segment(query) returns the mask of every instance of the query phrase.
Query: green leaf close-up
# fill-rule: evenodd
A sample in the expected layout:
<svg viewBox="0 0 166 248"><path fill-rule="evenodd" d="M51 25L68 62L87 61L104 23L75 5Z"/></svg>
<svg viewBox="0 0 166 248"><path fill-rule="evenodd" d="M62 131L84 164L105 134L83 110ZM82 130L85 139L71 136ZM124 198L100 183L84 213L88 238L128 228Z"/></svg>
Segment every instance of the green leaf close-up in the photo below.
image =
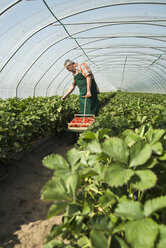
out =
<svg viewBox="0 0 166 248"><path fill-rule="evenodd" d="M109 248L129 248L129 246L127 245L125 240L117 235L114 235L111 240L111 247Z"/></svg>
<svg viewBox="0 0 166 248"><path fill-rule="evenodd" d="M155 186L155 185L157 181L157 177L154 172L153 172L150 170L137 170L131 179L131 183L134 188L139 190L142 191L149 189Z"/></svg>
<svg viewBox="0 0 166 248"><path fill-rule="evenodd" d="M74 201L75 201L76 195L76 191L78 190L80 183L80 177L78 173L74 173L70 175L69 176L66 181L66 185L68 193L73 196Z"/></svg>
<svg viewBox="0 0 166 248"><path fill-rule="evenodd" d="M115 202L116 204L116 197L113 192L111 192L108 188L103 195L99 198L99 202L101 206L101 207L105 208L106 207L111 207L111 204L112 206Z"/></svg>
<svg viewBox="0 0 166 248"><path fill-rule="evenodd" d="M105 172L105 177L104 181L109 185L113 187L118 187L123 185L127 183L134 174L134 171L130 169L126 169L123 165L116 163L114 164L110 164L112 165L108 166L106 171Z"/></svg>
<svg viewBox="0 0 166 248"><path fill-rule="evenodd" d="M110 156L112 158L117 162L120 162L126 164L128 163L129 151L128 147L127 146L121 139L115 137L113 138L108 139L103 143L102 148L103 152Z"/></svg>
<svg viewBox="0 0 166 248"><path fill-rule="evenodd" d="M127 133L127 131L123 133L123 135L125 138L125 143L130 147L135 143L140 140L141 140L141 137L137 134L133 132L135 131L129 130Z"/></svg>
<svg viewBox="0 0 166 248"><path fill-rule="evenodd" d="M152 129L150 129L146 132L145 136L148 142L152 145L159 141L164 134L165 134L165 130L159 129L155 129L155 130L151 128Z"/></svg>
<svg viewBox="0 0 166 248"><path fill-rule="evenodd" d="M152 151L150 145L141 140L138 140L132 147L131 145L130 152L129 167L136 167L140 165L142 165L147 162L147 161L151 156Z"/></svg>
<svg viewBox="0 0 166 248"><path fill-rule="evenodd" d="M139 219L144 217L143 205L139 202L134 201L130 200L125 200L127 201L122 201L122 202L118 204L117 208L115 210L115 214L123 218L129 219L130 220L135 219Z"/></svg>
<svg viewBox="0 0 166 248"><path fill-rule="evenodd" d="M53 240L44 245L44 248L52 248L59 247L57 246L62 247L60 246L59 245L63 244L62 241L58 240L57 240Z"/></svg>
<svg viewBox="0 0 166 248"><path fill-rule="evenodd" d="M77 149L73 148L74 149L69 150L66 155L67 160L71 166L71 168L73 171L77 169L79 165L78 162L80 159L80 153Z"/></svg>
<svg viewBox="0 0 166 248"><path fill-rule="evenodd" d="M166 225L162 225L164 224L160 225L159 226L159 242L157 244L157 248L165 248L166 246Z"/></svg>
<svg viewBox="0 0 166 248"><path fill-rule="evenodd" d="M150 215L159 210L163 208L166 208L166 196L162 196L160 197L154 198L151 200L146 201L144 205L144 213L146 217L150 216Z"/></svg>
<svg viewBox="0 0 166 248"><path fill-rule="evenodd" d="M89 224L91 228L91 229L95 229L95 230L104 232L108 234L110 234L113 228L112 222L111 221L109 217L105 215L97 215L93 216L90 220L90 223Z"/></svg>
<svg viewBox="0 0 166 248"><path fill-rule="evenodd" d="M78 239L77 244L80 248L87 247L87 248L92 246L91 245L90 239L87 238L87 236L82 236L82 237Z"/></svg>
<svg viewBox="0 0 166 248"><path fill-rule="evenodd" d="M158 225L156 222L149 218L143 218L141 219L129 221L126 225L125 230L125 236L127 241L132 247L133 248L154 248L155 241L156 241L159 230Z"/></svg>
<svg viewBox="0 0 166 248"><path fill-rule="evenodd" d="M92 248L99 248L103 247L105 248L109 248L110 244L110 238L105 235L104 232L93 230L92 230L90 234L90 235L91 240Z"/></svg>
<svg viewBox="0 0 166 248"><path fill-rule="evenodd" d="M51 206L48 211L48 216L47 214L48 218L50 218L59 214L60 213L64 211L64 209L68 206L68 202L63 201L61 202L57 202L52 205Z"/></svg>
<svg viewBox="0 0 166 248"><path fill-rule="evenodd" d="M68 192L66 182L61 178L53 178L45 184L42 190L41 194L41 198L45 200L51 200L55 201L62 200L69 200L71 199L71 195Z"/></svg>
<svg viewBox="0 0 166 248"><path fill-rule="evenodd" d="M58 154L51 154L53 155L49 155L44 158L42 162L44 163L42 164L50 169L65 171L69 171L69 165L63 157L64 156L62 156Z"/></svg>
<svg viewBox="0 0 166 248"><path fill-rule="evenodd" d="M95 153L101 153L102 152L101 145L97 140L93 140L92 142L87 145L87 148L90 152Z"/></svg>
<svg viewBox="0 0 166 248"><path fill-rule="evenodd" d="M159 142L157 142L151 145L151 147L152 151L156 154L158 155L162 155L163 151L163 148L161 143Z"/></svg>

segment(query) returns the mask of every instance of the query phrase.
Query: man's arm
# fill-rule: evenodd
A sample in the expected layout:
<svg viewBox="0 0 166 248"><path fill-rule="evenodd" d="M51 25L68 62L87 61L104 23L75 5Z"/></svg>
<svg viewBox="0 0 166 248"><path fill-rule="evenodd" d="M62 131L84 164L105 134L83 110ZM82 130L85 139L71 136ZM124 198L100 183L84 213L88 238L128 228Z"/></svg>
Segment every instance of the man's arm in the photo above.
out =
<svg viewBox="0 0 166 248"><path fill-rule="evenodd" d="M81 72L84 77L86 77L87 89L86 95L83 97L90 97L92 96L91 92L91 88L93 75L91 71L91 69L89 65L85 63L82 63L81 66Z"/></svg>
<svg viewBox="0 0 166 248"><path fill-rule="evenodd" d="M87 92L86 97L91 97L91 88L92 80L91 75L89 75L86 77L87 87Z"/></svg>
<svg viewBox="0 0 166 248"><path fill-rule="evenodd" d="M74 80L71 86L67 92L61 99L62 100L64 100L72 93L76 86L76 82Z"/></svg>

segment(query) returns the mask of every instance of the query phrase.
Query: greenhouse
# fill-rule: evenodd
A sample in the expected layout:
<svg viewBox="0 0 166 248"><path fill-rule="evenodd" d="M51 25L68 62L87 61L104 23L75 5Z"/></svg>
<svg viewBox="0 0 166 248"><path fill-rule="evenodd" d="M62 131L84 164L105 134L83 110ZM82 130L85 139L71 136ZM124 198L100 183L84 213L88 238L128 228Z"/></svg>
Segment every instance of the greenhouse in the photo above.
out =
<svg viewBox="0 0 166 248"><path fill-rule="evenodd" d="M166 242L166 49L166 0L49 0L0 0L0 193L1 197L0 212L0 247L7 248L154 248L166 248Z"/></svg>
<svg viewBox="0 0 166 248"><path fill-rule="evenodd" d="M0 6L1 16L0 42L1 46L0 79L0 98L38 96L50 96L56 94L62 94L71 82L70 74L66 72L63 66L65 60L69 58L75 61L89 63L95 75L97 81L102 91L113 91L120 89L127 91L132 91L162 93L166 93L165 78L165 40L166 28L165 24L166 2L158 0L148 1L141 0L137 1L121 1L117 0L107 1L59 1L30 0L10 1L1 0Z"/></svg>

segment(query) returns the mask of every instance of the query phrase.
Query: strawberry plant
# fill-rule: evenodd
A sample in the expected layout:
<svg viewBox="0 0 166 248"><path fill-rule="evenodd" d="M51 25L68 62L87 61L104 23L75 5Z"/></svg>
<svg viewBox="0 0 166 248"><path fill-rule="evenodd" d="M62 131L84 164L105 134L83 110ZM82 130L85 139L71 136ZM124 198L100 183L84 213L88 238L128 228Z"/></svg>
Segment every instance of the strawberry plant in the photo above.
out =
<svg viewBox="0 0 166 248"><path fill-rule="evenodd" d="M24 150L31 146L38 138L40 136L54 135L61 132L66 129L66 121L70 119L73 115L76 110L78 105L77 103L78 101L76 96L71 96L65 104L61 101L59 96L49 98L49 97L44 98L42 97L22 99L15 98L0 102L1 109L0 126L1 135L0 144L1 150L0 159L1 163L8 163L15 159L17 152Z"/></svg>
<svg viewBox="0 0 166 248"><path fill-rule="evenodd" d="M82 134L78 142L78 146L72 149L66 154L65 158L57 154L44 157L43 164L47 167L54 170L54 175L52 179L46 183L42 190L42 199L52 201L48 214L48 218L63 212L63 217L62 224L53 226L51 232L45 240L45 248L50 247L107 247L137 248L140 247L155 248L164 247L166 243L164 235L166 230L165 220L166 197L164 194L165 190L164 188L165 184L163 179L166 175L165 167L166 155L166 142L165 130L161 129L155 129L144 125L137 129L133 130L129 129L122 133L120 137L112 137L109 129L101 129L96 132L89 131Z"/></svg>
<svg viewBox="0 0 166 248"><path fill-rule="evenodd" d="M14 98L10 98L6 100L0 99L0 151L1 149L0 158L0 162L4 164L8 164L12 162L16 159L18 153L26 149L31 148L35 141L40 137L44 137L50 135L55 135L59 134L67 129L67 123L72 119L74 114L79 112L79 107L78 96L72 95L63 102L62 102L60 96L44 97L29 97L25 99ZM99 95L100 103L103 104L109 97L109 93Z"/></svg>
<svg viewBox="0 0 166 248"><path fill-rule="evenodd" d="M109 100L108 104L103 107L99 114L94 123L90 128L92 131L96 131L101 128L110 128L112 131L112 135L116 136L120 134L128 128L133 129L140 127L141 124L151 125L155 128L162 128L166 129L166 110L165 112L166 106L166 100L165 95L158 94L128 93L118 92L114 97Z"/></svg>

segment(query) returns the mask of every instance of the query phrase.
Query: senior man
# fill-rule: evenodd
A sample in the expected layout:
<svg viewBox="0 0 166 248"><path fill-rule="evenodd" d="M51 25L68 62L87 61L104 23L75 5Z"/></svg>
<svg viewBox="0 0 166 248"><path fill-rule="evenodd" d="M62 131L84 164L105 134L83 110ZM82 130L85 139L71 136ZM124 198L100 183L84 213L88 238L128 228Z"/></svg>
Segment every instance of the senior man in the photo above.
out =
<svg viewBox="0 0 166 248"><path fill-rule="evenodd" d="M73 74L73 81L71 85L71 86L67 92L61 99L63 100L67 97L72 93L76 86L78 86L80 93L79 97L80 109L80 114L84 114L84 110L86 115L87 114L93 114L96 116L98 115L99 107L97 94L99 93L99 90L94 78L93 74L89 65L85 63L76 63L68 59L69 60L66 60L64 64L65 68ZM85 97L86 99L86 110L85 107Z"/></svg>

